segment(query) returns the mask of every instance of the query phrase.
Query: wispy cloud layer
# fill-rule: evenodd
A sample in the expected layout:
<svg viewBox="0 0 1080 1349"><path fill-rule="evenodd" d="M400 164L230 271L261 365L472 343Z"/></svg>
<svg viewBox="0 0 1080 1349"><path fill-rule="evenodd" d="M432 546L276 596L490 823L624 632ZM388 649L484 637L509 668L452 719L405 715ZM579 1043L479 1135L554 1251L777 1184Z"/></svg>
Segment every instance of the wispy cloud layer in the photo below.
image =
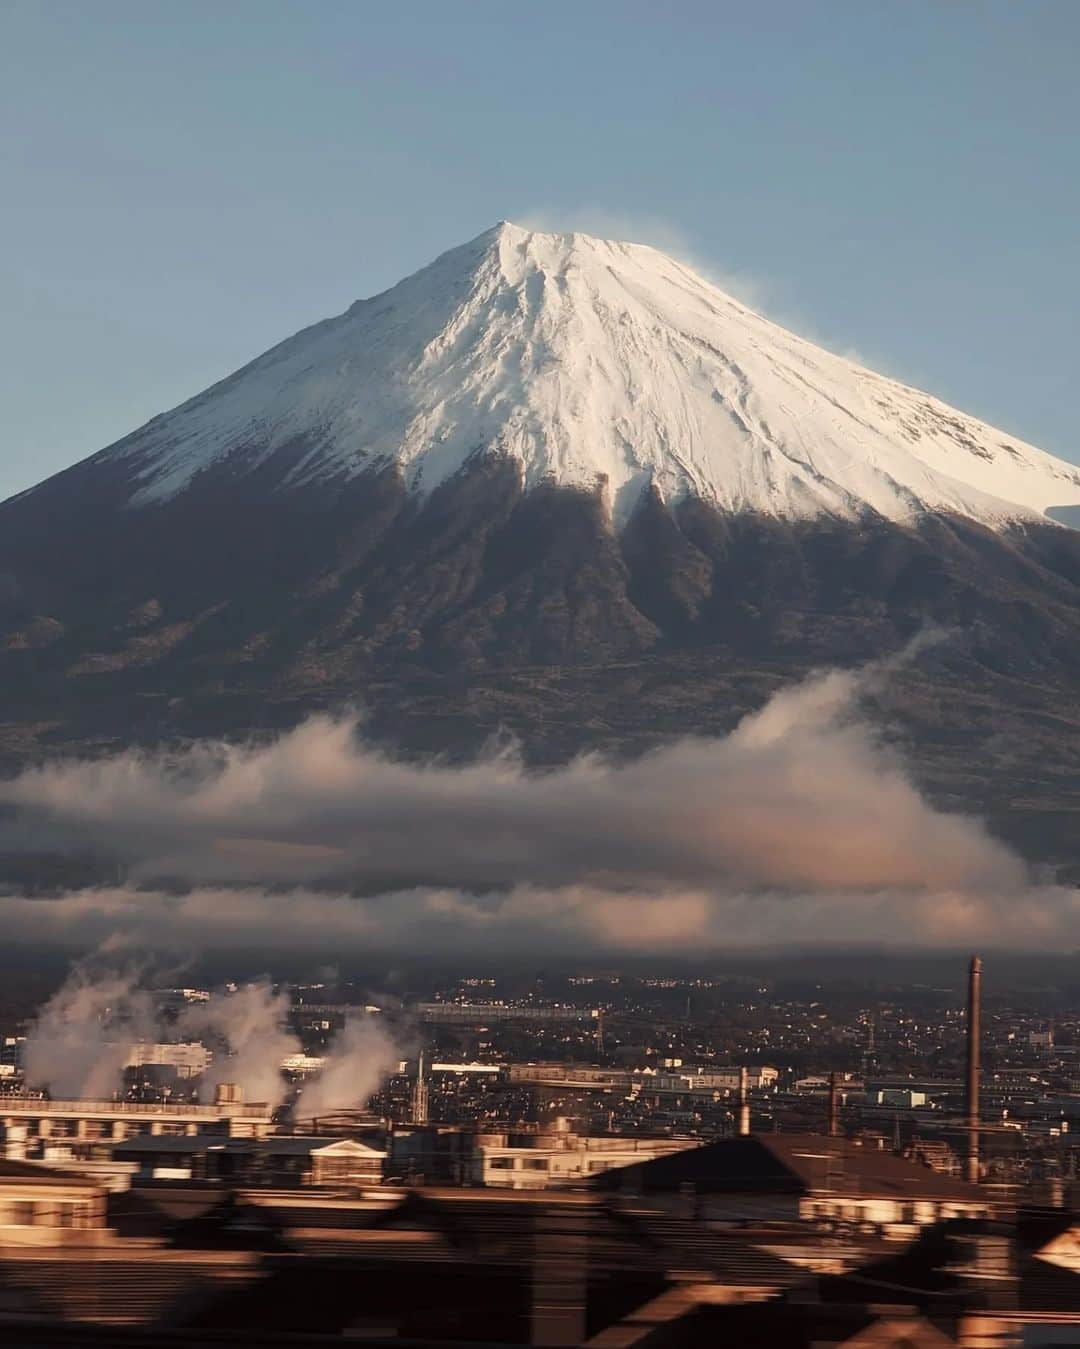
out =
<svg viewBox="0 0 1080 1349"><path fill-rule="evenodd" d="M730 892L675 888L626 893L577 884L552 890L529 887L483 893L424 887L365 898L300 889L269 892L261 888L196 888L183 895L124 887L78 891L50 901L0 896L0 924L26 941L84 951L122 930L135 948L182 953L275 952L308 960L336 956L498 957L502 955L556 957L716 954L771 947L835 949L844 947L955 948L972 942L1024 951L1068 949L1080 936L1080 896L1076 890L1047 886L1008 892L874 890L839 893Z"/></svg>
<svg viewBox="0 0 1080 1349"><path fill-rule="evenodd" d="M255 747L201 745L172 758L129 753L108 760L51 764L0 785L0 803L13 812L0 829L0 848L43 846L103 851L129 864L129 882L114 889L77 892L45 904L14 896L0 900L0 918L26 936L78 945L121 928L149 941L409 950L589 949L638 950L836 942L951 944L990 924L996 938L1038 948L1076 936L1076 893L1036 885L1022 862L973 819L939 812L917 790L902 763L858 712L865 683L888 676L874 667L861 672L830 672L783 691L723 739L686 739L624 764L589 755L552 771L531 772L513 754L495 754L465 766L398 763L362 744L353 720L316 718L269 744Z"/></svg>
<svg viewBox="0 0 1080 1349"><path fill-rule="evenodd" d="M0 786L0 801L18 812L0 831L0 847L24 843L103 850L129 860L135 881L167 876L195 882L301 884L338 878L368 889L411 884L489 888L587 884L604 889L693 886L788 890L1018 888L1024 868L974 820L937 812L922 798L901 765L854 712L860 675L833 672L780 693L725 739L686 739L626 764L589 756L550 772L530 772L512 754L487 758L464 767L408 764L389 760L358 741L353 721L316 718L262 748L199 746L172 760L136 755L47 766Z"/></svg>

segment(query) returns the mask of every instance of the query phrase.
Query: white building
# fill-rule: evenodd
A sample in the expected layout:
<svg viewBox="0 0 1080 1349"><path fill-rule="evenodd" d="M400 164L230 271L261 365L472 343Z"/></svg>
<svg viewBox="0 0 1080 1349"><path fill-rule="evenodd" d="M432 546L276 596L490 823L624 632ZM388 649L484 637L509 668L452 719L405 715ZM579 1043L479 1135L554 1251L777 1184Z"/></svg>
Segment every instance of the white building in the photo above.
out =
<svg viewBox="0 0 1080 1349"><path fill-rule="evenodd" d="M133 1047L126 1063L125 1067L139 1067L149 1065L169 1067L175 1070L178 1077L187 1079L201 1076L208 1068L212 1060L212 1053L200 1042L162 1043L140 1042Z"/></svg>
<svg viewBox="0 0 1080 1349"><path fill-rule="evenodd" d="M651 1068L630 1070L571 1063L511 1064L508 1071L510 1082L537 1086L599 1091L643 1092L647 1094L666 1094L723 1093L738 1089L742 1070L738 1067L706 1069L685 1066L675 1071L661 1071ZM759 1065L746 1069L749 1090L759 1091L771 1089L779 1080L779 1069Z"/></svg>
<svg viewBox="0 0 1080 1349"><path fill-rule="evenodd" d="M922 1108L927 1106L928 1098L926 1092L900 1088L884 1088L876 1091L873 1096L873 1102L878 1105L906 1109Z"/></svg>
<svg viewBox="0 0 1080 1349"><path fill-rule="evenodd" d="M503 1071L502 1065L489 1063L473 1062L452 1063L448 1062L434 1062L431 1066L431 1073L436 1074L446 1074L457 1077L473 1077L496 1076Z"/></svg>
<svg viewBox="0 0 1080 1349"><path fill-rule="evenodd" d="M472 1183L495 1188L534 1189L578 1183L605 1172L698 1146L697 1140L664 1137L642 1138L605 1135L587 1136L573 1134L564 1124L548 1134L477 1135L472 1152Z"/></svg>
<svg viewBox="0 0 1080 1349"><path fill-rule="evenodd" d="M743 1070L739 1068L729 1068L710 1070L696 1069L691 1067L672 1072L657 1072L647 1069L634 1073L634 1082L646 1094L698 1094L725 1093L738 1090ZM779 1070L768 1066L756 1066L745 1070L748 1090L761 1091L771 1089L779 1080Z"/></svg>
<svg viewBox="0 0 1080 1349"><path fill-rule="evenodd" d="M280 1063L282 1071L290 1074L302 1076L320 1072L324 1066L326 1061L324 1056L313 1056L300 1053L285 1056Z"/></svg>

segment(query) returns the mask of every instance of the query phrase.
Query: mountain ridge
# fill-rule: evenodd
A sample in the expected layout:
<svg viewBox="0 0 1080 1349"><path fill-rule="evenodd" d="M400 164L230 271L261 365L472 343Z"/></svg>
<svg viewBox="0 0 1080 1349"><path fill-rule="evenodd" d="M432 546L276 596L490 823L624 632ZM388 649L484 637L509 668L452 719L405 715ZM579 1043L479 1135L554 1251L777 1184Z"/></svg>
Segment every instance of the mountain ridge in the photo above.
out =
<svg viewBox="0 0 1080 1349"><path fill-rule="evenodd" d="M657 249L574 234L543 234L503 222L384 291L290 337L233 374L93 457L127 473L133 506L154 505L188 488L199 473L219 468L245 475L277 462L276 490L342 482L396 463L410 491L426 496L479 454L503 455L517 464L526 492L543 483L604 491L607 511L622 529L647 488L672 505L695 495L721 509L793 518L871 513L908 524L929 510L956 513L999 528L1080 505L1080 470L913 389L790 334Z"/></svg>

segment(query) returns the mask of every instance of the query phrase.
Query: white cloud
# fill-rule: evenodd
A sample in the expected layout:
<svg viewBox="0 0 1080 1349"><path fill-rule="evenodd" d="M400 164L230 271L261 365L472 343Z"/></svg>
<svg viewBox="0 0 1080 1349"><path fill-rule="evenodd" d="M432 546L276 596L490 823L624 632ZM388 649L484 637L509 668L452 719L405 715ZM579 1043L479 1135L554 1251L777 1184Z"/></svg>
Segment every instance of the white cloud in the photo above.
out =
<svg viewBox="0 0 1080 1349"><path fill-rule="evenodd" d="M1076 939L1076 892L1037 886L1023 862L974 819L937 811L917 790L903 764L859 714L859 693L890 670L878 665L859 672L830 672L783 690L724 738L682 740L627 763L587 755L552 771L531 772L512 754L491 755L464 766L395 762L362 743L353 720L319 717L262 746L199 745L171 758L136 754L44 766L0 786L0 802L15 812L0 830L0 848L42 844L111 853L130 864L125 886L74 892L46 903L15 896L0 900L0 921L25 939L89 946L118 931L153 947L412 951L701 950L767 944L956 944L989 931L1000 941L1041 948Z"/></svg>

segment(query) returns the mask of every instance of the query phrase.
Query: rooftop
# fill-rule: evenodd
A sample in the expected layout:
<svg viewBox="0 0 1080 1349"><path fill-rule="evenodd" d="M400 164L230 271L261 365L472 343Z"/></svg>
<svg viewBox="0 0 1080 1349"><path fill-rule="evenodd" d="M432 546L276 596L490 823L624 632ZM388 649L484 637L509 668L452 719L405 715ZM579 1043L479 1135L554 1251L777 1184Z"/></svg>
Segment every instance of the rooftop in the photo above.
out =
<svg viewBox="0 0 1080 1349"><path fill-rule="evenodd" d="M700 1193L758 1192L804 1194L829 1190L892 1198L920 1198L975 1202L986 1200L982 1190L880 1149L863 1147L852 1140L813 1135L776 1135L725 1140L600 1175L594 1183L601 1189L623 1189L631 1187L654 1192L676 1191L690 1184Z"/></svg>
<svg viewBox="0 0 1080 1349"><path fill-rule="evenodd" d="M6 1181L30 1180L38 1184L95 1184L92 1180L82 1174L42 1163L0 1159L0 1186Z"/></svg>

